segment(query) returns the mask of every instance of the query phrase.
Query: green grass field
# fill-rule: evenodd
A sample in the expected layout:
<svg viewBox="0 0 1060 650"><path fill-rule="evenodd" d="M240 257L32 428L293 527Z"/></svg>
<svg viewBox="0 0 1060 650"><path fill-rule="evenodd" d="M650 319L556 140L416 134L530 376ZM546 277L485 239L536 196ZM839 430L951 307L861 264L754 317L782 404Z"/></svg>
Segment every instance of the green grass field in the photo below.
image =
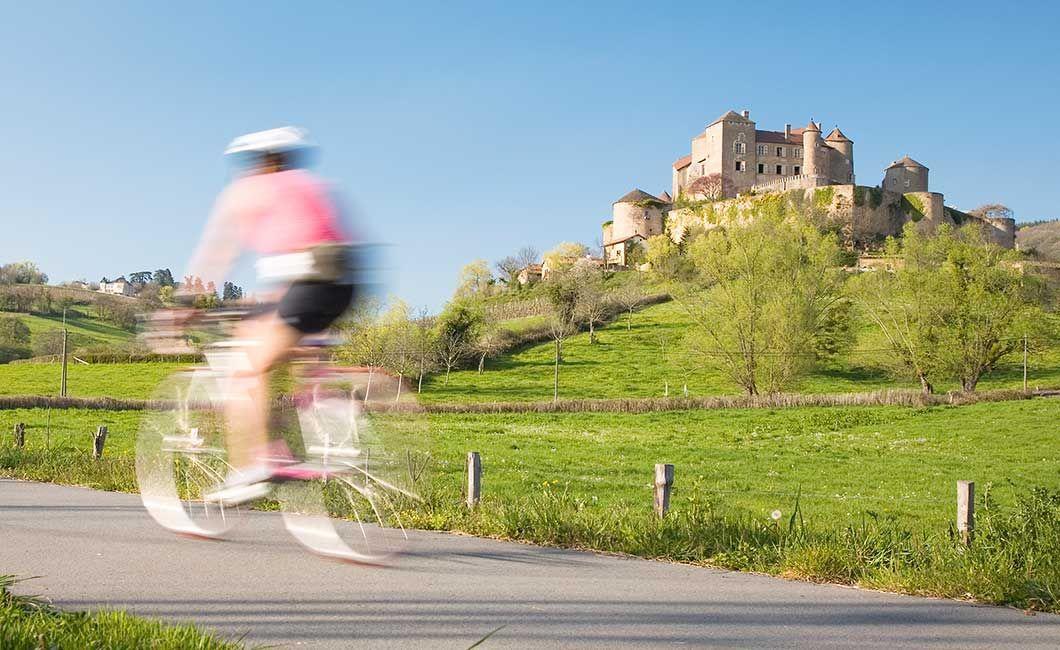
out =
<svg viewBox="0 0 1060 650"><path fill-rule="evenodd" d="M483 457L485 494L492 498L524 497L546 490L561 490L602 508L620 503L648 507L651 497L651 474L654 463L669 462L677 467L676 497L705 497L763 517L777 509L789 513L799 491L805 517L822 522L849 522L869 511L931 526L944 526L952 519L956 480L973 480L1001 503L1011 503L1014 495L1037 485L1060 490L1060 401L1053 398L952 407L855 407L684 411L631 415L596 413L473 415L430 415L428 439L412 441L417 450L430 452L440 484L458 490L466 451L479 451ZM129 411L19 409L0 411L1 449L11 450L10 432L17 421L27 423L27 449L82 455L90 451L92 432L100 425L108 425L107 457L119 463L131 456L141 413ZM131 479L110 484L86 483L108 489L135 489ZM51 467L26 477L51 480ZM17 465L2 471L18 474Z"/></svg>
<svg viewBox="0 0 1060 650"><path fill-rule="evenodd" d="M598 330L598 343L590 345L588 334L578 334L564 342L564 360L560 369L560 397L567 398L661 397L668 391L671 396L681 395L686 385L690 396L736 394L740 390L718 371L683 356L675 349L677 339L692 325L679 305L672 302L649 307L634 314L630 330L624 317ZM422 399L429 402L500 401L534 401L552 399L554 344L547 342L528 347L486 362L486 372L479 374L473 369L454 372L445 384L444 374L434 375L425 382ZM872 362L878 353L857 350L877 350L880 346L869 331L850 353L821 366L792 388L792 392L832 393L859 392L898 387L916 388L913 382L896 380ZM1029 386L1060 387L1060 350L1059 346L1046 353L1034 353L1029 363ZM1022 387L1022 365L1014 357L980 383L981 389ZM957 389L956 382L942 380L937 383L937 391Z"/></svg>
<svg viewBox="0 0 1060 650"><path fill-rule="evenodd" d="M149 398L161 380L182 366L175 363L102 363L86 365L71 361L68 365L68 396L87 397L107 396L117 398ZM61 377L61 365L57 363L38 364L34 363L0 365L0 395L58 395Z"/></svg>
<svg viewBox="0 0 1060 650"><path fill-rule="evenodd" d="M101 345L121 344L133 341L134 333L111 325L90 317L68 317L66 326L69 332L69 344L71 349ZM28 326L32 337L50 330L61 330L63 326L62 316L48 316L10 312L0 312L0 316L7 315L16 317Z"/></svg>

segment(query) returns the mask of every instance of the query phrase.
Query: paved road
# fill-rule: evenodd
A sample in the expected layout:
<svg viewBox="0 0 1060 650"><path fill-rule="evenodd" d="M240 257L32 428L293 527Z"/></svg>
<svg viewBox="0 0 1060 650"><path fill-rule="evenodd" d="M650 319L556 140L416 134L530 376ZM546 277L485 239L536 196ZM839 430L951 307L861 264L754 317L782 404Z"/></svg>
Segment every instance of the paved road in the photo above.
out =
<svg viewBox="0 0 1060 650"><path fill-rule="evenodd" d="M176 537L158 528L140 507L136 496L0 479L0 573L42 576L19 586L18 591L45 595L65 609L124 608L143 615L196 622L230 635L248 633L248 641L290 647L343 648L355 646L465 648L499 626L506 626L479 647L703 647L707 646L900 647L1060 647L1060 615L1029 616L1019 611L778 580L768 577L434 533L417 533L409 553L390 568L366 568L317 559L289 540L277 516L254 512L229 542L194 541Z"/></svg>

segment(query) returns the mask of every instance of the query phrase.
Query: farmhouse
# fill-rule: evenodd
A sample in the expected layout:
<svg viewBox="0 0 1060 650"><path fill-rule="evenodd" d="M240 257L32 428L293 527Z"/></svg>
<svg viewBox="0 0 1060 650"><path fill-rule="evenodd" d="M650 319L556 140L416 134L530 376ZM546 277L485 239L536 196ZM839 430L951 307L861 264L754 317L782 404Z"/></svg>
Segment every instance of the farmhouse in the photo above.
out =
<svg viewBox="0 0 1060 650"><path fill-rule="evenodd" d="M131 296L135 295L135 287L122 276L114 280L109 282L106 277L101 280L98 292L113 295Z"/></svg>

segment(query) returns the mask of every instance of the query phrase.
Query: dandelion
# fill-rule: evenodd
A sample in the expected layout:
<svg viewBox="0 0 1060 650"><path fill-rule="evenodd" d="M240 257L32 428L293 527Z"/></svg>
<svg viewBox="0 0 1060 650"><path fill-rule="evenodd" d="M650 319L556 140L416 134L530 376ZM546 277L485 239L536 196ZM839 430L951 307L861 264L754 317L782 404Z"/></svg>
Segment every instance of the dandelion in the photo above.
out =
<svg viewBox="0 0 1060 650"><path fill-rule="evenodd" d="M781 518L782 514L780 510L774 510L771 514L771 518L775 521L777 521Z"/></svg>

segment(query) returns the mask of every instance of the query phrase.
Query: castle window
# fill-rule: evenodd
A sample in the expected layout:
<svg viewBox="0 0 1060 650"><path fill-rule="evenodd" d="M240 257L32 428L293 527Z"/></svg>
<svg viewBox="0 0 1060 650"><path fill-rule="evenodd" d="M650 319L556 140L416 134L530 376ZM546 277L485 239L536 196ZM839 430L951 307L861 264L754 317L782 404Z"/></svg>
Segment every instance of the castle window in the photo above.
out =
<svg viewBox="0 0 1060 650"><path fill-rule="evenodd" d="M793 174L798 176L801 172L801 170L800 166L795 165L793 169Z"/></svg>
<svg viewBox="0 0 1060 650"><path fill-rule="evenodd" d="M757 154L758 156L762 156L766 155L766 145L757 145Z"/></svg>
<svg viewBox="0 0 1060 650"><path fill-rule="evenodd" d="M906 188L910 187L910 182L907 178L907 180L905 180L904 185Z"/></svg>
<svg viewBox="0 0 1060 650"><path fill-rule="evenodd" d="M765 165L759 162L758 167L758 171L757 169L758 174L764 174L765 172Z"/></svg>
<svg viewBox="0 0 1060 650"><path fill-rule="evenodd" d="M783 165L776 165L775 169L777 175L783 175Z"/></svg>
<svg viewBox="0 0 1060 650"><path fill-rule="evenodd" d="M776 147L776 154L779 158L784 156L784 147L780 146Z"/></svg>
<svg viewBox="0 0 1060 650"><path fill-rule="evenodd" d="M744 161L735 161L735 171L739 172L746 171L746 162Z"/></svg>
<svg viewBox="0 0 1060 650"><path fill-rule="evenodd" d="M796 158L801 158L802 156L802 149L797 147L793 148L792 155Z"/></svg>
<svg viewBox="0 0 1060 650"><path fill-rule="evenodd" d="M744 142L739 142L734 142L734 152L737 154L746 154L746 146Z"/></svg>

